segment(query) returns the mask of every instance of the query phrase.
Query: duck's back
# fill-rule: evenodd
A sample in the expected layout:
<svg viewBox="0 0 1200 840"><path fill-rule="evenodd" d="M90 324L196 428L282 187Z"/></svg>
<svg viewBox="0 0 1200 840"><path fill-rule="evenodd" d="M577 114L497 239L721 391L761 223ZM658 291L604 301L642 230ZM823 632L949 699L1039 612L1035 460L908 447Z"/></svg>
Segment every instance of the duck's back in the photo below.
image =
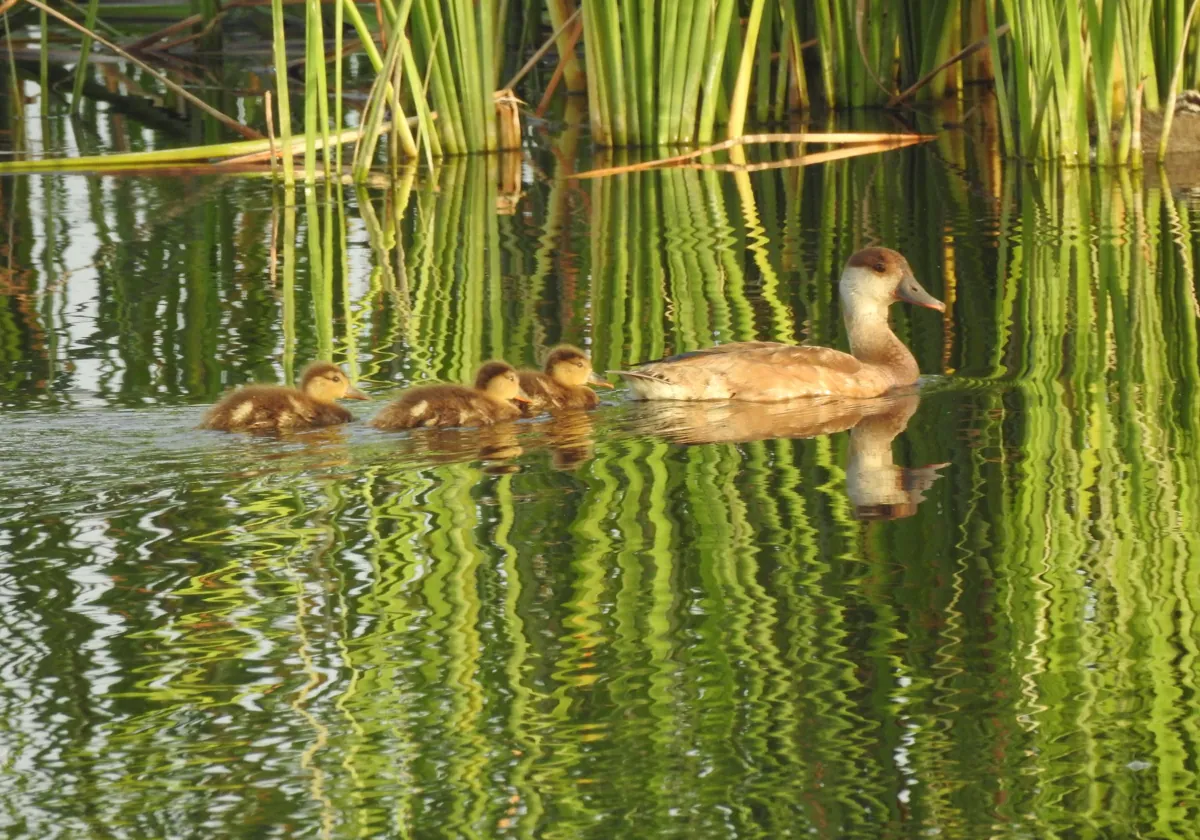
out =
<svg viewBox="0 0 1200 840"><path fill-rule="evenodd" d="M342 424L351 421L352 414L337 404L320 402L295 389L276 386L247 386L236 390L225 397L209 410L201 424L201 428L225 431L282 431Z"/></svg>
<svg viewBox="0 0 1200 840"><path fill-rule="evenodd" d="M519 374L521 389L530 401L525 407L524 414L534 414L544 411L579 409L589 410L599 406L599 397L592 389L585 386L571 387L562 385L543 372L527 370L521 370Z"/></svg>
<svg viewBox="0 0 1200 840"><path fill-rule="evenodd" d="M372 427L384 430L400 430L427 427L481 426L514 419L520 416L520 411L513 405L499 402L474 389L457 385L429 385L411 389L386 406L371 422Z"/></svg>
<svg viewBox="0 0 1200 840"><path fill-rule="evenodd" d="M623 372L636 399L722 400L727 399L768 402L815 396L872 397L884 393L895 384L885 372L864 364L853 356L830 348L792 345L773 342L752 341L732 343L686 353L642 365L635 371Z"/></svg>

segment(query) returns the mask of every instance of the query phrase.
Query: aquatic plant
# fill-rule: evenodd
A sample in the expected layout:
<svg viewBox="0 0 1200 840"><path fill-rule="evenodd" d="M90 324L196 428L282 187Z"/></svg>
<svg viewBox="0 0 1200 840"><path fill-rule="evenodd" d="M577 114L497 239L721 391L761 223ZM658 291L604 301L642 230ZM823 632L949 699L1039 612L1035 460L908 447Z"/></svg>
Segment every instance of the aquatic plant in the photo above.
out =
<svg viewBox="0 0 1200 840"><path fill-rule="evenodd" d="M1011 156L1087 162L1093 145L1098 162L1142 164L1139 113L1163 109L1168 130L1174 93L1200 81L1200 51L1190 29L1198 4L1174 0L1079 0L921 0L897 6L884 0L715 0L708 4L667 0L645 3L557 0L379 0L370 14L353 0L302 1L303 82L288 81L288 3L271 0L272 46L281 157L293 153L287 136L303 134L303 178L309 183L338 169L340 142L358 141L352 176L362 182L384 151L393 164L520 145L512 80L502 86L501 71L529 58L514 80L523 81L526 99L541 98L540 113L562 78L569 92L585 90L593 141L602 146L670 147L741 137L748 127L780 124L818 100L831 107L906 106L910 101L960 97L972 82L992 86L1005 153ZM222 113L152 66L156 56L217 33L230 8L201 2L194 13L120 48L96 0L65 13L38 0L29 0L6 11L39 30L41 109L51 108L48 26L66 27L81 43L72 76L70 108L96 92L87 85L93 43L145 68L164 87L236 132L256 137L260 130ZM365 55L376 77L368 102L350 104L345 96L343 59L356 51ZM543 55L552 55L556 70L549 78L534 68ZM351 112L356 112L362 134L344 132ZM501 131L496 110L506 103L506 130ZM295 179L294 166L282 166L283 178ZM215 147L209 159L226 156Z"/></svg>

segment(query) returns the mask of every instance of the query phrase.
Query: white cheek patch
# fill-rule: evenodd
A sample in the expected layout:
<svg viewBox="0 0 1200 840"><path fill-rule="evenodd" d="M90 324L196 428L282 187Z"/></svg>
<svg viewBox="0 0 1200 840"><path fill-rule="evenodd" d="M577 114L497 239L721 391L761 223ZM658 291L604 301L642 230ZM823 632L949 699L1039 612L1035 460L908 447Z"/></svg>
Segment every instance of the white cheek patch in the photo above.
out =
<svg viewBox="0 0 1200 840"><path fill-rule="evenodd" d="M422 400L410 409L410 414L413 419L419 419L424 415L428 407L428 403L426 401Z"/></svg>

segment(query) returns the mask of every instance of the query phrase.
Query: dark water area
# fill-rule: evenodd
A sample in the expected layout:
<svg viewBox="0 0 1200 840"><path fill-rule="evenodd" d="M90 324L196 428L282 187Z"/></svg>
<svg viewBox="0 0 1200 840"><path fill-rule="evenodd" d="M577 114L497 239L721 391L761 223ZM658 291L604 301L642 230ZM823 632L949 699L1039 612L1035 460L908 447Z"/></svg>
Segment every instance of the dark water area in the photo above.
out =
<svg viewBox="0 0 1200 840"><path fill-rule="evenodd" d="M742 173L681 169L581 181L565 175L625 158L593 154L583 132L533 129L524 156L454 160L386 187L298 189L294 201L265 179L231 175L44 175L0 179L0 826L27 837L677 837L1193 837L1200 821L1197 609L1200 596L1200 397L1195 209L1154 173L1032 169L1003 162L984 133L949 133L933 144L823 165ZM490 356L533 366L560 340L587 347L599 371L724 341L758 338L846 347L835 282L848 255L868 243L898 248L947 313L893 307L893 324L926 373L919 393L860 405L635 405L619 387L595 411L478 430L385 434L361 423L270 439L195 430L204 410L233 384L290 380L313 357L341 362L374 401L350 405L361 422L404 386L433 379L464 381Z"/></svg>

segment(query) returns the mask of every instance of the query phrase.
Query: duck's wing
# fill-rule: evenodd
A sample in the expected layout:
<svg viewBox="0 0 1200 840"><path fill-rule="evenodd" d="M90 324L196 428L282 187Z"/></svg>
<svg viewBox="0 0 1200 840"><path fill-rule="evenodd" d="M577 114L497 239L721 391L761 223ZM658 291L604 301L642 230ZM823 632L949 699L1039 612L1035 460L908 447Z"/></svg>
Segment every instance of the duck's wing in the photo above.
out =
<svg viewBox="0 0 1200 840"><path fill-rule="evenodd" d="M384 430L487 425L504 420L515 419L521 413L515 406L502 404L473 389L458 385L431 385L410 389L384 408L371 423L373 427Z"/></svg>
<svg viewBox="0 0 1200 840"><path fill-rule="evenodd" d="M542 372L530 370L519 370L518 374L521 388L530 402L524 406L523 413L530 415L561 407L561 388L548 376Z"/></svg>
<svg viewBox="0 0 1200 840"><path fill-rule="evenodd" d="M693 400L732 399L766 402L817 396L867 397L881 393L887 386L876 373L851 355L828 348L755 341L734 343L690 352L644 365L633 371L615 371L627 379L636 398Z"/></svg>
<svg viewBox="0 0 1200 840"><path fill-rule="evenodd" d="M292 389L279 386L253 385L239 388L224 397L206 413L200 428L224 431L275 431L306 423L304 399L302 395Z"/></svg>

